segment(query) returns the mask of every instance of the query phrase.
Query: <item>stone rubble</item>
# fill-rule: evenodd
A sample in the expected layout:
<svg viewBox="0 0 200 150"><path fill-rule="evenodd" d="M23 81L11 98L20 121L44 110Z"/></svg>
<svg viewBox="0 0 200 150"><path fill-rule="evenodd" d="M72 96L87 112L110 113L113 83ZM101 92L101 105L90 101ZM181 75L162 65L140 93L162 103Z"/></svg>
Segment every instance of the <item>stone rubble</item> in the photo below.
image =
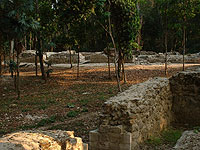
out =
<svg viewBox="0 0 200 150"><path fill-rule="evenodd" d="M163 53L157 53L149 51L142 51L138 52L133 52L132 58L127 59L124 61L128 63L141 64L160 63L164 63L165 61L165 54ZM95 63L107 63L108 61L108 54L110 57L110 62L114 62L114 51L112 48L110 53L104 50L104 52L80 52L80 62L82 63L86 62ZM64 51L60 52L45 52L43 55L44 60L51 62L53 64L69 64L70 62L70 55L69 51ZM25 50L21 55L21 62L32 63L36 62L35 61L35 57L36 51L34 50ZM177 52L168 52L168 63L182 63L182 59L183 59L182 55ZM191 54L185 55L185 62L188 63L200 63L200 53L195 53L197 54ZM71 50L72 62L73 63L77 63L78 55L74 50Z"/></svg>
<svg viewBox="0 0 200 150"><path fill-rule="evenodd" d="M74 132L72 131L66 131L56 130L54 131L23 131L6 135L1 138L0 139L0 150L88 150L87 146L88 145L83 143L81 138L75 137L74 136Z"/></svg>
<svg viewBox="0 0 200 150"><path fill-rule="evenodd" d="M192 131L185 131L182 135L180 139L177 142L174 148L172 149L177 150L199 150L200 148L200 132L196 131L198 132Z"/></svg>

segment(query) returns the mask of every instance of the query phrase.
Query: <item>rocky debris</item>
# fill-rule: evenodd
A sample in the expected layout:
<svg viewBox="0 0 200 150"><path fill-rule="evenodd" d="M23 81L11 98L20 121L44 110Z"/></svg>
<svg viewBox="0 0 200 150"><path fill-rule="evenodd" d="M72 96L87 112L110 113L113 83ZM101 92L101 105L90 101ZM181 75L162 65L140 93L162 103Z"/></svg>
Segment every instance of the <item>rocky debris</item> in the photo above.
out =
<svg viewBox="0 0 200 150"><path fill-rule="evenodd" d="M107 55L102 52L97 52L93 53L90 57L90 62L93 63L101 63L108 62L108 58ZM113 58L111 58L110 62L113 62Z"/></svg>
<svg viewBox="0 0 200 150"><path fill-rule="evenodd" d="M158 53L151 51L140 51L140 55L156 55Z"/></svg>
<svg viewBox="0 0 200 150"><path fill-rule="evenodd" d="M68 63L69 65L70 61L70 55L69 51L63 51L61 52L47 52L45 55L47 56L47 60L51 62L53 64L64 64ZM74 52L76 51L71 51L72 63L77 63L78 61L78 53ZM79 52L80 63L83 63L85 60L85 56L84 56L80 53Z"/></svg>
<svg viewBox="0 0 200 150"><path fill-rule="evenodd" d="M152 52L141 51L140 54L141 55L137 55L135 63L140 64L157 63L164 63L165 61L165 54L163 53L157 53L159 54ZM167 55L167 59L168 63L182 63L183 57L180 53L176 52L168 52ZM188 63L200 63L200 54L198 53L194 54L191 54L185 55L185 62Z"/></svg>
<svg viewBox="0 0 200 150"><path fill-rule="evenodd" d="M66 131L57 130L53 131L24 131L10 134L6 135L1 138L0 139L0 150L87 150L87 145L83 143L81 138L75 137L74 136L74 132L72 131Z"/></svg>
<svg viewBox="0 0 200 150"><path fill-rule="evenodd" d="M25 50L27 51L23 51L20 56L20 62L32 63L36 62L35 61L36 50Z"/></svg>
<svg viewBox="0 0 200 150"><path fill-rule="evenodd" d="M198 132L192 131L187 131L183 132L183 133L181 137L177 142L174 148L172 149L179 150L199 150L200 148L200 132L196 131Z"/></svg>
<svg viewBox="0 0 200 150"><path fill-rule="evenodd" d="M35 115L31 115L29 114L25 116L24 119L25 122L29 122L38 121L36 122L43 120L41 119L45 119L49 117L46 115L41 115L39 116Z"/></svg>
<svg viewBox="0 0 200 150"><path fill-rule="evenodd" d="M165 54L163 53L157 53L150 51L135 51L134 50L132 58L127 58L126 57L125 62L130 63L140 64L159 63L164 63L165 61ZM108 54L110 57L110 62L114 62L114 49L112 48L109 52L106 48L103 52L80 52L80 62L82 63L86 62L97 63L107 63L108 61ZM68 51L63 51L61 52L45 52L43 56L44 60L50 62L52 63L50 64L65 64L70 63L70 52ZM34 50L27 50L27 51L22 52L20 61L22 62L33 63L35 62L35 57L36 51ZM179 54L181 53L175 52L169 52L167 53L168 59L168 63L182 63L183 56ZM188 63L200 63L200 53L195 53L197 54L191 54L185 55L185 62ZM72 63L77 63L78 55L74 50L71 50Z"/></svg>

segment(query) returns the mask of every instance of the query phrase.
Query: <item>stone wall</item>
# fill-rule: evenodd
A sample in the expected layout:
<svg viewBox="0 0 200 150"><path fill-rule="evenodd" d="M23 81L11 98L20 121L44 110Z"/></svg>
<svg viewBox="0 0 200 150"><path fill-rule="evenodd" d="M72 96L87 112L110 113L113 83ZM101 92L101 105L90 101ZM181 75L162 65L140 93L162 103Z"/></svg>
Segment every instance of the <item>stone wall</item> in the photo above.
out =
<svg viewBox="0 0 200 150"><path fill-rule="evenodd" d="M65 131L57 130L55 131L26 131L14 133L6 135L2 138L0 138L0 150L88 150L87 144L85 144L83 143L81 138L75 137L74 136L74 132L70 131Z"/></svg>
<svg viewBox="0 0 200 150"><path fill-rule="evenodd" d="M64 51L60 52L45 52L43 55L43 59L46 60L52 64L69 64L70 62L70 55L69 51ZM28 51L24 51L21 55L20 58L20 62L33 63L35 63L35 57L36 51L34 50L26 50ZM74 51L72 49L71 53L72 63L77 63L78 61L78 54ZM85 56L83 56L80 52L80 63L86 62L85 61ZM39 59L38 57L38 61L39 63Z"/></svg>
<svg viewBox="0 0 200 150"><path fill-rule="evenodd" d="M200 119L199 121L200 115L200 70L197 69L193 71L189 71L181 72L171 78L170 81L171 88L173 95L173 110L176 118L176 122L183 124L188 124L191 126L199 125L200 123Z"/></svg>
<svg viewBox="0 0 200 150"><path fill-rule="evenodd" d="M133 135L129 132L126 132L123 128L122 126L115 126L103 125L97 130L91 131L89 136L90 138L90 149L88 150L131 150L132 136Z"/></svg>
<svg viewBox="0 0 200 150"><path fill-rule="evenodd" d="M126 145L127 149L134 150L139 149L139 144L149 137L157 134L162 130L168 126L173 119L173 114L171 113L172 103L172 98L169 84L169 80L165 78L155 78L140 84L134 85L124 92L117 95L106 102L103 109L104 111L101 118L102 123L98 131L94 131L90 133L90 150L111 150L117 149L116 146L118 143L118 149L121 150L120 146L125 144L123 136L127 139ZM113 128L117 128L121 124L121 131L117 134ZM118 139L123 139L118 141L117 144L113 144L114 142L111 137L115 137ZM110 138L102 138L110 135ZM107 130L107 132L102 132L103 130ZM130 135L131 139L128 138ZM96 145L96 147L93 146Z"/></svg>

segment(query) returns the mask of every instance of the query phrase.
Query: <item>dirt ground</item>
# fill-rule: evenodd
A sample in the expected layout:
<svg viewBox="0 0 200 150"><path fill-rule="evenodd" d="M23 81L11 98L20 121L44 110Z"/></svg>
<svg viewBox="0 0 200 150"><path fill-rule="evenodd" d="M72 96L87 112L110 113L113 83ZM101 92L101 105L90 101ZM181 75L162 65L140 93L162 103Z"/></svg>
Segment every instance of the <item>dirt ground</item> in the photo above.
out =
<svg viewBox="0 0 200 150"><path fill-rule="evenodd" d="M106 66L102 66L96 67L87 65L80 68L80 76L78 79L76 74L77 68L75 67L71 69L60 67L54 67L50 78L48 78L46 83L39 77L35 77L34 67L20 68L20 81L21 99L17 100L16 94L13 81L8 72L4 73L0 80L0 137L4 134L21 130L35 129L50 130L56 129L74 131L76 136L82 137L84 142L88 142L89 131L99 128L99 115L101 111L103 103L111 97L118 93L114 72L114 68L111 69L111 80L108 76L108 70ZM127 84L122 84L122 89L125 90L130 86L147 80L154 77L165 77L164 72L164 65L126 65ZM169 65L167 78L183 69L181 64L172 64L174 65ZM187 67L194 66L191 64L185 66Z"/></svg>

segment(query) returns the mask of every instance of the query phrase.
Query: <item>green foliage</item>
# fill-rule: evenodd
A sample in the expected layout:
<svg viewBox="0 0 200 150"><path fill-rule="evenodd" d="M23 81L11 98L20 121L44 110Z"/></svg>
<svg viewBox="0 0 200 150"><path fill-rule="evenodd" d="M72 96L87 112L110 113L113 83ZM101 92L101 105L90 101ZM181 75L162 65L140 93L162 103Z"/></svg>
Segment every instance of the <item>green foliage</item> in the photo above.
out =
<svg viewBox="0 0 200 150"><path fill-rule="evenodd" d="M157 146L162 144L162 142L161 138L157 137L150 137L149 139L145 141L147 144Z"/></svg>
<svg viewBox="0 0 200 150"><path fill-rule="evenodd" d="M67 106L69 108L74 108L75 106L75 104L73 103L68 103Z"/></svg>
<svg viewBox="0 0 200 150"><path fill-rule="evenodd" d="M77 111L70 111L67 113L67 117L75 117L80 113Z"/></svg>
<svg viewBox="0 0 200 150"><path fill-rule="evenodd" d="M0 32L4 34L9 35L9 39L20 39L24 36L27 31L31 30L35 30L39 27L39 23L35 21L31 15L30 15L33 10L34 6L34 1L32 0L17 0L11 1L3 0L0 2L1 12L1 18L3 19L0 19Z"/></svg>
<svg viewBox="0 0 200 150"><path fill-rule="evenodd" d="M180 137L181 137L182 133L182 131L178 130L168 129L170 130L167 130L162 133L162 137L164 141L171 144L175 144Z"/></svg>
<svg viewBox="0 0 200 150"><path fill-rule="evenodd" d="M163 144L167 144L174 145L181 136L182 135L182 131L181 130L169 129L164 131L163 131L160 136L154 137L156 136L151 136L147 141L146 139L146 143L152 145L157 146Z"/></svg>
<svg viewBox="0 0 200 150"><path fill-rule="evenodd" d="M87 99L84 99L80 100L80 102L82 106L86 106L88 104L89 100Z"/></svg>

